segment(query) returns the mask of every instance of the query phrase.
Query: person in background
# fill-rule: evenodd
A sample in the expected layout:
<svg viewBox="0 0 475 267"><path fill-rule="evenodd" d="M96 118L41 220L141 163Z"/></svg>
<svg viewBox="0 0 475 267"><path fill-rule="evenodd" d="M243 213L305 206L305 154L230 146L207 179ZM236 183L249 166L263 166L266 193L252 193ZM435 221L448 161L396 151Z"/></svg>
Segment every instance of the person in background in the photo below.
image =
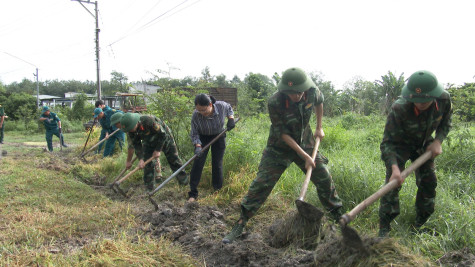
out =
<svg viewBox="0 0 475 267"><path fill-rule="evenodd" d="M143 178L145 186L148 191L152 191L155 187L154 183L155 171L155 159L145 165L145 161L151 158L159 158L162 151L163 151L172 170L176 171L184 165L178 155L178 151L171 131L165 123L157 117L150 115L140 115L136 113L127 113L122 116L120 123L123 131L128 133L134 147L136 156L140 159L138 166L145 169ZM188 185L188 176L183 169L176 177L180 185ZM127 160L126 167L131 165L131 161Z"/></svg>
<svg viewBox="0 0 475 267"><path fill-rule="evenodd" d="M390 231L390 223L400 214L399 201L399 191L404 180L400 174L409 158L412 162L426 151L432 151L432 157L415 171L417 190L415 206L416 206L416 217L413 226L413 230L418 232L434 211L437 181L435 170L434 158L442 153L442 143L449 133L451 126L451 118L452 112L450 95L438 81L434 74L425 70L421 70L412 74L402 90L401 97L394 102L388 115L380 148L381 152L381 157L386 167L386 183L394 179L399 182L400 187L389 192L381 198L379 213L380 223L378 236L385 237ZM435 130L435 139L431 136Z"/></svg>
<svg viewBox="0 0 475 267"><path fill-rule="evenodd" d="M104 111L100 108L96 108L94 111L94 118L99 120L102 128L106 133L104 138L107 139L103 155L105 157L111 156L114 152L115 146L116 141L118 141L120 147L122 150L122 146L125 141L125 133L120 130L112 136L111 135L117 128L110 123L110 119L113 114L118 113L122 113L122 111L117 111L114 109L107 109Z"/></svg>
<svg viewBox="0 0 475 267"><path fill-rule="evenodd" d="M268 101L268 107L271 124L268 141L259 165L257 176L251 184L247 194L241 202L241 215L230 232L223 238L222 243L230 243L240 237L248 220L253 217L269 195L283 173L293 161L305 174L308 167L312 167L311 180L316 187L320 201L334 220L338 221L341 216L342 202L338 196L330 173L326 165L327 159L318 151L315 161L311 157L316 137L323 139L325 135L322 127L323 107L324 96L314 83L301 68L291 68L284 71L282 78L277 85L278 91L271 96ZM313 135L309 122L313 111L316 115L316 129Z"/></svg>
<svg viewBox="0 0 475 267"><path fill-rule="evenodd" d="M194 146L195 154L199 155L194 161L190 176L190 189L188 201L193 203L198 197L198 192L197 188L201 178L202 172L208 152L208 150L202 152L202 147L206 146L211 141L224 130L225 117L228 120L226 126L228 131L234 128L235 124L234 119L234 114L231 105L223 101L216 101L214 97L204 94L200 94L195 97L195 109L192 115L191 124L191 140ZM225 136L224 134L216 142L211 145L212 157L212 183L214 190L220 190L223 184L223 159L226 147Z"/></svg>
<svg viewBox="0 0 475 267"><path fill-rule="evenodd" d="M46 131L46 138L48 149L51 153L53 151L52 138L53 135L56 135L59 139L60 137L60 142L63 147L69 147L65 144L64 140L64 136L62 134L61 121L60 119L55 113L51 112L48 106L43 106L42 111L42 113L39 119L41 121L43 121Z"/></svg>
<svg viewBox="0 0 475 267"><path fill-rule="evenodd" d="M4 128L5 114L4 109L0 103L0 144L3 144L4 138Z"/></svg>
<svg viewBox="0 0 475 267"><path fill-rule="evenodd" d="M103 100L97 100L95 103L96 110L98 108L100 108L103 112L107 112L112 109L111 108L105 104ZM103 140L106 136L108 131L106 130L108 129L101 128L101 133L99 139L99 141ZM96 154L100 153L104 144L105 143L101 143L98 147L96 151ZM96 117L97 116L93 117L96 118ZM95 116L95 111L94 114Z"/></svg>

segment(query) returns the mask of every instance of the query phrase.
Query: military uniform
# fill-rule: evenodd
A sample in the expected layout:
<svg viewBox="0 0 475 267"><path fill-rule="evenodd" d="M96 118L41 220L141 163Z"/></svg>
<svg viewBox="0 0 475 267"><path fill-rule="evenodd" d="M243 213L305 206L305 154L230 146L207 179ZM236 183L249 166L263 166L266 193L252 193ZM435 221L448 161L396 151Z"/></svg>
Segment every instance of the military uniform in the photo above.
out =
<svg viewBox="0 0 475 267"><path fill-rule="evenodd" d="M1 123L3 119L3 122L1 126L0 127L0 144L3 144L4 136L4 132L5 118L5 114L4 109L0 103L0 121Z"/></svg>
<svg viewBox="0 0 475 267"><path fill-rule="evenodd" d="M151 115L140 116L139 122L140 122L135 132L129 132L129 135L137 156L141 160L146 160L153 156L153 151L163 151L172 170L175 171L179 169L183 165L178 153L176 145L170 129L168 127L163 121ZM154 185L155 160L145 166L143 179L145 184L148 189L153 189ZM185 171L181 171L177 178L180 184L188 184L188 177Z"/></svg>
<svg viewBox="0 0 475 267"><path fill-rule="evenodd" d="M442 142L447 136L451 127L451 117L452 113L450 97L445 90L432 104L427 110L421 111L417 109L413 103L404 98L398 99L392 106L386 122L384 133L383 140L380 146L382 159L385 163L386 167L386 184L392 174L392 165L397 164L402 172L408 159L413 161L423 154L428 146L434 141L432 134L435 130L435 138ZM418 189L416 197L416 218L415 227L420 226L426 222L429 217L434 211L437 181L435 173L434 159L430 159L415 171L416 181ZM380 220L380 228L389 229L390 222L400 213L399 204L399 194L400 187L381 197L379 214Z"/></svg>
<svg viewBox="0 0 475 267"><path fill-rule="evenodd" d="M246 221L253 216L264 202L283 173L293 161L305 173L305 161L290 147L282 140L281 135L286 134L292 137L297 143L307 154L311 155L315 143L313 137L312 131L309 125L309 120L317 105L323 103L324 98L320 91L314 87L305 92L300 102L295 103L291 101L287 95L281 92L277 92L269 99L268 104L269 115L272 123L270 129L268 141L259 165L257 176L250 186L248 193L241 202L242 216ZM315 160L316 168L312 170L311 181L316 185L319 198L324 207L330 211L337 212L343 206L338 196L333 183L332 178L326 166L326 159L319 151Z"/></svg>
<svg viewBox="0 0 475 267"><path fill-rule="evenodd" d="M104 115L104 118L99 121L102 127L101 126L101 131L99 139L99 141L103 140L105 138L106 134L108 131L108 127L104 128L103 126L106 122L106 119ZM104 145L104 143L101 143L98 147L96 153L100 153ZM113 110L108 106L106 106L101 110L105 113L111 110ZM100 121L105 120L102 122ZM109 120L110 122L110 117Z"/></svg>
<svg viewBox="0 0 475 267"><path fill-rule="evenodd" d="M47 119L43 121L46 131L46 138L48 149L51 153L53 151L52 138L53 135L56 135L59 139L60 137L61 145L65 146L64 142L64 138L62 134L59 132L58 123L60 119L54 112L50 112L48 117L43 113L40 118L45 118Z"/></svg>
<svg viewBox="0 0 475 267"><path fill-rule="evenodd" d="M125 140L125 134L123 131L119 130L118 132L111 136L110 135L108 139L105 143L104 153L103 156L105 157L110 156L113 154L115 146L116 141L118 141L120 147L122 150L122 145L124 144ZM111 125L110 120L111 116L115 113L118 112L123 113L122 111L118 111L114 109L108 107L103 110L104 114L104 115L99 121L101 125L102 129L101 134L102 137L102 131L109 134L109 135L117 129L118 128L114 126L116 125ZM105 139L105 135L104 133L104 137Z"/></svg>

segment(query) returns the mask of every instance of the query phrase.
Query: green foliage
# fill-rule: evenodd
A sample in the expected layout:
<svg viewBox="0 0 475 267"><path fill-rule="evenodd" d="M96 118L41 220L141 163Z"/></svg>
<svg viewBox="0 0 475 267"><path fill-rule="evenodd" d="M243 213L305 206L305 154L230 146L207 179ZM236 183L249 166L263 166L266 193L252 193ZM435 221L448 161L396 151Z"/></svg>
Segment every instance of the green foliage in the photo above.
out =
<svg viewBox="0 0 475 267"><path fill-rule="evenodd" d="M84 94L78 94L75 99L74 102L72 109L70 109L71 113L69 114L68 115L68 119L71 120L79 120L83 121L87 120L91 118L91 112L94 108L94 105L91 104L87 102L87 96Z"/></svg>
<svg viewBox="0 0 475 267"><path fill-rule="evenodd" d="M385 114L389 114L388 113L392 104L398 97L401 93L401 91L405 83L404 73L397 77L390 71L388 71L388 74L381 77L381 80L376 81L377 86L379 87L378 91L382 94L381 96L384 101L384 108Z"/></svg>
<svg viewBox="0 0 475 267"><path fill-rule="evenodd" d="M462 86L456 87L450 87L448 90L451 95L452 105L454 115L459 117L463 121L475 121L475 83L466 83Z"/></svg>
<svg viewBox="0 0 475 267"><path fill-rule="evenodd" d="M3 105L6 113L8 114L9 118L13 120L24 119L28 121L32 119L35 115L36 111L36 98L28 94L24 93L13 93L8 95L8 96L4 101Z"/></svg>

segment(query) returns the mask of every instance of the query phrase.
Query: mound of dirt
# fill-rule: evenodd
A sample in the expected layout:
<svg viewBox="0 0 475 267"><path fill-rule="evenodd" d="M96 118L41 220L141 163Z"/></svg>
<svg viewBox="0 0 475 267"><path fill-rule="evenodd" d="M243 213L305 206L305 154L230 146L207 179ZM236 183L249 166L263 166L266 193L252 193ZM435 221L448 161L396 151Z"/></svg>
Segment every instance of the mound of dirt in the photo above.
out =
<svg viewBox="0 0 475 267"><path fill-rule="evenodd" d="M475 266L475 255L471 253L470 249L468 248L464 248L461 250L457 251L453 251L446 254L437 261L440 265L445 266L469 267Z"/></svg>

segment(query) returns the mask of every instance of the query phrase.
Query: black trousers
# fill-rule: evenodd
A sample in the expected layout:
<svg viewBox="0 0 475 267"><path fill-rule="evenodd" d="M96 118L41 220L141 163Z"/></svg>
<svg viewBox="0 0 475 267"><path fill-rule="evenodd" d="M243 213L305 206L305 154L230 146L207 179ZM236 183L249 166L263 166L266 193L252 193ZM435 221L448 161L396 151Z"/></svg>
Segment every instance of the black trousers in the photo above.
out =
<svg viewBox="0 0 475 267"><path fill-rule="evenodd" d="M197 188L200 181L202 172L206 159L209 150L211 149L212 159L212 184L214 189L217 190L221 189L223 182L223 159L225 151L226 144L225 143L225 134L213 144L206 151L202 151L200 156L195 159L193 165L190 175L190 192L188 193L189 197L198 198L198 192ZM218 135L200 135L200 139L203 147Z"/></svg>

